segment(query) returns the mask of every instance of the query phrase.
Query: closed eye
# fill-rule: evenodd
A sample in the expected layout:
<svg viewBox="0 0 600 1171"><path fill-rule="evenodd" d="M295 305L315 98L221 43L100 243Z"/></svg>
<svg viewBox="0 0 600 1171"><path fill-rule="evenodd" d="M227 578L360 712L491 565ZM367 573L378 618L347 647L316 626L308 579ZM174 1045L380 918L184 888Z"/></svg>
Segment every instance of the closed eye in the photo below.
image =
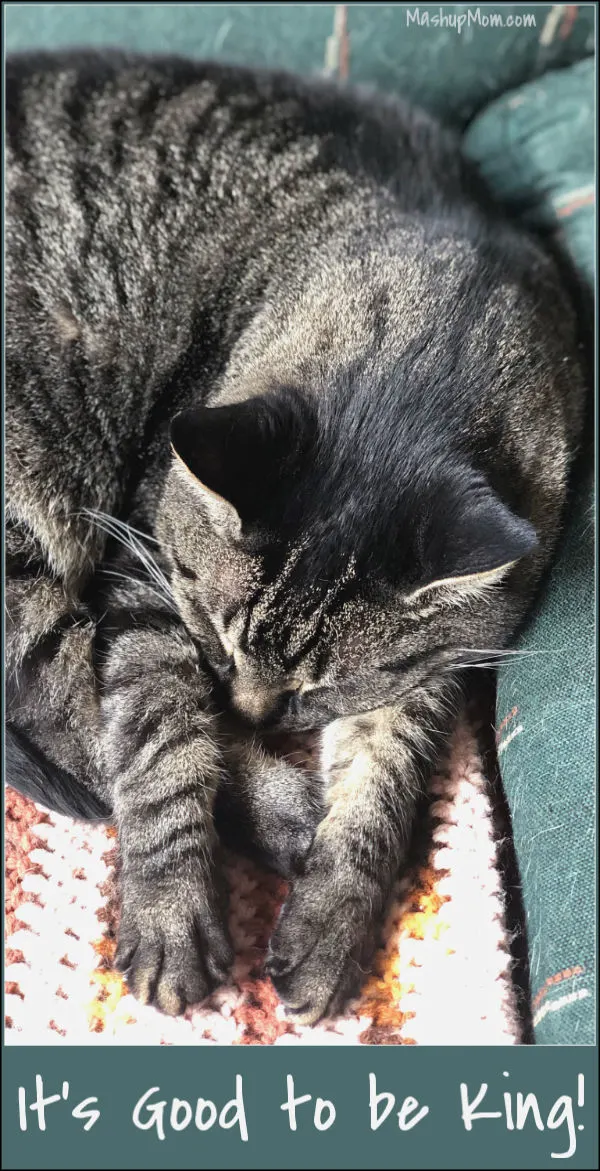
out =
<svg viewBox="0 0 600 1171"><path fill-rule="evenodd" d="M227 658L217 661L206 659L206 664L211 672L220 683L225 683L232 677L236 670L235 662L233 656L228 656Z"/></svg>
<svg viewBox="0 0 600 1171"><path fill-rule="evenodd" d="M175 554L172 554L175 567L180 576L188 580L195 581L197 580L197 574L191 569L180 561Z"/></svg>
<svg viewBox="0 0 600 1171"><path fill-rule="evenodd" d="M402 657L397 660L384 662L379 664L378 670L385 673L404 674L411 670L428 665L439 657L440 653L445 648L439 647L425 653L418 653L411 655Z"/></svg>
<svg viewBox="0 0 600 1171"><path fill-rule="evenodd" d="M196 632L194 639L205 665L217 679L223 681L230 677L236 670L236 664L233 649L225 645L212 620L206 611L198 605L195 607L197 616L202 618L201 631Z"/></svg>

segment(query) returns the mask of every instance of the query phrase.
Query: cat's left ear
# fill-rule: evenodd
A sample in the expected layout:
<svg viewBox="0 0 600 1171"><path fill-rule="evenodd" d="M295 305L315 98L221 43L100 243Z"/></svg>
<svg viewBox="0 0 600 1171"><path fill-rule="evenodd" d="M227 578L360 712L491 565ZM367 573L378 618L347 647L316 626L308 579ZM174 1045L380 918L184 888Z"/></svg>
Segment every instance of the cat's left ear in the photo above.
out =
<svg viewBox="0 0 600 1171"><path fill-rule="evenodd" d="M438 498L435 515L430 518L422 531L422 550L425 582L414 593L444 587L453 592L469 594L501 581L517 561L532 553L537 547L537 535L533 526L529 521L518 516L485 484L478 483L465 490L448 492Z"/></svg>

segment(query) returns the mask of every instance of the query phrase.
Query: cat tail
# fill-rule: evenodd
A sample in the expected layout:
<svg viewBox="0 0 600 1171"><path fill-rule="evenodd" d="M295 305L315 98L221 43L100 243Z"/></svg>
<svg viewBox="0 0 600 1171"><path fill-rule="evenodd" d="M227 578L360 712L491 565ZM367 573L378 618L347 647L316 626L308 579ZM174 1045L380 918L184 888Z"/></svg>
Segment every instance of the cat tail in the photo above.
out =
<svg viewBox="0 0 600 1171"><path fill-rule="evenodd" d="M48 760L43 753L28 740L26 736L11 725L7 725L5 744L5 782L23 795L51 811L70 817L88 821L112 820L112 812L104 802L67 772Z"/></svg>

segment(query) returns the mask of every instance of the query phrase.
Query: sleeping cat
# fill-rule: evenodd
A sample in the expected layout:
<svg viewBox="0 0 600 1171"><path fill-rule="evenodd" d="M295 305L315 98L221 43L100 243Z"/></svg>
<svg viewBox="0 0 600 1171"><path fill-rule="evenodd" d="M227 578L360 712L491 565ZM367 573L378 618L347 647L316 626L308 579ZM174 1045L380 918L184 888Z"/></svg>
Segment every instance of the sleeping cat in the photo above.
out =
<svg viewBox="0 0 600 1171"><path fill-rule="evenodd" d="M503 219L462 160L453 137L403 103L284 76L183 60L77 53L13 57L7 63L6 410L8 780L63 814L116 819L122 859L122 910L117 962L136 996L172 1014L205 997L232 962L218 862L215 816L293 881L270 946L268 969L290 1014L306 1022L336 1010L367 965L386 901L406 853L418 800L452 728L464 665L487 659L511 640L556 545L570 467L581 429L583 383L574 312L553 262L538 243ZM308 775L261 747L260 732L319 734L320 768Z"/></svg>

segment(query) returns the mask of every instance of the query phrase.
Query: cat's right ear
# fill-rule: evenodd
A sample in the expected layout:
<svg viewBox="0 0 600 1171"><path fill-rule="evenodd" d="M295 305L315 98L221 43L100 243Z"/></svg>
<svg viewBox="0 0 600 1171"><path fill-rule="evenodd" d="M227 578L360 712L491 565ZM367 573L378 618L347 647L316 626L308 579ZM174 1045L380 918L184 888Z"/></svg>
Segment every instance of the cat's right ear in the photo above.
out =
<svg viewBox="0 0 600 1171"><path fill-rule="evenodd" d="M174 452L189 476L193 478L211 523L224 536L234 540L240 534L243 525L250 529L261 522L265 509L281 482L281 477L292 453L299 448L296 417L290 401L275 403L262 396L223 406L191 408L176 416L171 424L171 441Z"/></svg>
<svg viewBox="0 0 600 1171"><path fill-rule="evenodd" d="M224 442L216 443L211 409L199 408L182 412L173 418L170 429L170 438L176 468L196 494L207 519L219 536L232 542L240 536L242 524L240 514L232 502L215 485L221 489L225 479L223 466L228 457Z"/></svg>
<svg viewBox="0 0 600 1171"><path fill-rule="evenodd" d="M293 482L295 470L314 441L315 420L312 411L289 390L285 395L256 397L223 406L191 408L176 416L171 424L171 439L173 450L189 476L193 477L212 523L223 534L234 540L242 531L262 526L274 501L281 495L283 482Z"/></svg>

